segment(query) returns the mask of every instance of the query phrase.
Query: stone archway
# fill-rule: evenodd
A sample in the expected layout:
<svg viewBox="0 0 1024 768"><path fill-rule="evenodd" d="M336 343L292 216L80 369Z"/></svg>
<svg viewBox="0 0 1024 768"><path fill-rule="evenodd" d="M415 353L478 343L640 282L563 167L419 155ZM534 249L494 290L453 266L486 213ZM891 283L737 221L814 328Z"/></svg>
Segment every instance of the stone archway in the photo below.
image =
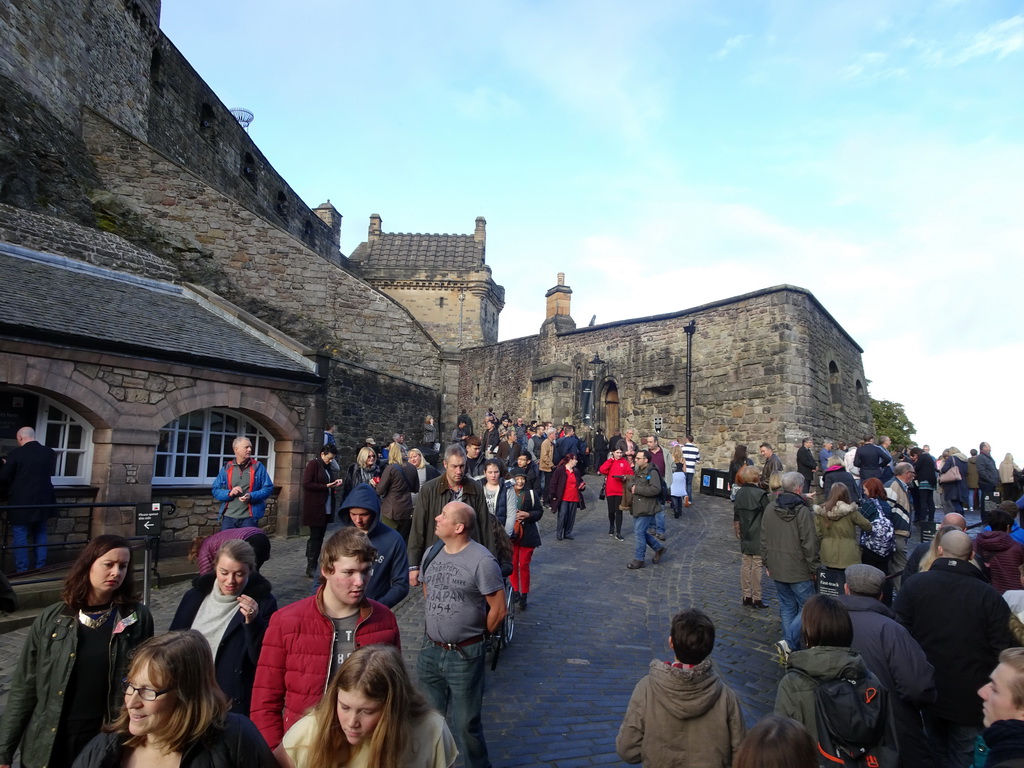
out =
<svg viewBox="0 0 1024 768"><path fill-rule="evenodd" d="M619 413L619 398L617 386L613 380L608 380L602 388L602 395L600 403L599 426L603 425L605 433L608 437L619 433L620 428Z"/></svg>

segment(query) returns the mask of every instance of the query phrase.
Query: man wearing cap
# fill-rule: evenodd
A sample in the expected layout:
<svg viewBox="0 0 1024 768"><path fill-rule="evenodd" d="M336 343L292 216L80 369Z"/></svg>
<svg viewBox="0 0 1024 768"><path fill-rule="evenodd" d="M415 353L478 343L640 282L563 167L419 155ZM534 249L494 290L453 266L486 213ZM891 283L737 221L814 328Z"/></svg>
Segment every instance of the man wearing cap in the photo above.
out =
<svg viewBox="0 0 1024 768"><path fill-rule="evenodd" d="M838 599L848 610L854 630L852 649L862 656L867 666L891 694L896 728L899 735L900 761L903 768L928 768L933 765L923 726L921 709L935 702L934 670L921 647L905 628L896 621L893 612L880 602L885 576L880 569L864 564L856 564L846 568L844 592Z"/></svg>
<svg viewBox="0 0 1024 768"><path fill-rule="evenodd" d="M468 768L490 768L481 718L485 670L484 631L495 633L506 616L505 595L502 575L496 560L486 548L472 540L471 533L476 522L476 512L464 502L454 501L446 504L435 519L435 532L443 546L432 548L424 554L419 570L425 601L425 634L417 660L418 680L432 706L444 715L450 702L454 736Z"/></svg>

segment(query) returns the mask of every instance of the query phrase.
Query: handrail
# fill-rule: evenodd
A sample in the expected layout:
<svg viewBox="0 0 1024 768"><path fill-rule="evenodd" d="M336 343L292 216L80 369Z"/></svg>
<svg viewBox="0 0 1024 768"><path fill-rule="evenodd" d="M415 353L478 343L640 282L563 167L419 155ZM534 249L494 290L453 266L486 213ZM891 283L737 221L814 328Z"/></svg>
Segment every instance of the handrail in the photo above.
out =
<svg viewBox="0 0 1024 768"><path fill-rule="evenodd" d="M93 538L94 524L94 510L101 508L136 508L137 502L82 502L80 503L60 503L36 505L19 504L15 505L0 505L0 518L2 522L0 529L0 568L4 568L5 575L17 577L5 568L8 550L31 549L35 547L34 543L23 545L7 545L11 524L6 513L10 510L40 509L61 510L89 508L86 538L51 542L46 543L47 548L61 548L65 549L78 546L84 547ZM143 571L144 602L148 603L150 588L150 576L155 576L159 588L160 575L158 571L160 538L156 536L127 536L128 542L143 542L145 551ZM50 577L19 579L11 582L12 587L61 581L64 577L60 574ZM174 516L177 506L172 502L160 502L164 516ZM58 566L46 566L45 571L56 570Z"/></svg>

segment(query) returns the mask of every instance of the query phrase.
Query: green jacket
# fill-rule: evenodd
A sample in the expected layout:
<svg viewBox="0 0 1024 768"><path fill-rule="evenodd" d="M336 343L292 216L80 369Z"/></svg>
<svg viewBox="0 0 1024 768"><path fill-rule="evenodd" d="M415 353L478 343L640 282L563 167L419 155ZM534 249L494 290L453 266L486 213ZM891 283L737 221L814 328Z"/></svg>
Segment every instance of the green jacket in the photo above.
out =
<svg viewBox="0 0 1024 768"><path fill-rule="evenodd" d="M410 569L419 569L423 556L437 540L434 519L450 499L450 489L446 474L443 473L422 486L416 497L409 539L407 543L408 559ZM483 545L494 554L495 548L488 517L490 515L481 485L467 476L463 481L463 501L476 511L476 524L471 534L472 539Z"/></svg>
<svg viewBox="0 0 1024 768"><path fill-rule="evenodd" d="M760 556L760 543L762 516L769 503L768 494L757 485L745 484L738 487L734 503L734 522L739 522L741 553L747 555Z"/></svg>
<svg viewBox="0 0 1024 768"><path fill-rule="evenodd" d="M0 765L10 765L20 743L22 748L21 761L23 768L41 768L48 765L63 705L63 695L75 663L79 625L76 612L63 603L58 603L44 610L32 625L12 679L6 707L0 727ZM139 644L153 635L154 626L151 614L144 604L119 608L115 621L131 621L124 629L112 636L109 653L110 673L107 691L97 692L97 706L105 702L108 723L119 713L124 701L120 683L127 673L130 653Z"/></svg>
<svg viewBox="0 0 1024 768"><path fill-rule="evenodd" d="M631 516L636 517L654 516L661 507L660 497L662 486L662 480L657 468L652 464L646 468L646 472L638 472L633 481L633 496L631 508Z"/></svg>
<svg viewBox="0 0 1024 768"><path fill-rule="evenodd" d="M819 564L817 540L812 512L802 497L789 493L782 493L778 498L770 502L762 516L760 546L763 562L773 580L789 584L810 581L815 578Z"/></svg>
<svg viewBox="0 0 1024 768"><path fill-rule="evenodd" d="M829 512L822 506L814 505L814 522L819 542L820 561L826 567L844 570L851 565L861 563L861 550L857 528L870 533L873 525L861 514L858 505L839 501Z"/></svg>

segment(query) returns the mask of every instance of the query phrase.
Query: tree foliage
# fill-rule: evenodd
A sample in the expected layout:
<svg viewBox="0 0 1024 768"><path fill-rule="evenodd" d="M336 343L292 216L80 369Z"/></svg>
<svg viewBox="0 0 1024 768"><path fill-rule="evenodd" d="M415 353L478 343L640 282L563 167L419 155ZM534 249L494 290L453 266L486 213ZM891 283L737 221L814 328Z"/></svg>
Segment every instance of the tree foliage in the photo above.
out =
<svg viewBox="0 0 1024 768"><path fill-rule="evenodd" d="M910 446L914 444L912 437L916 430L913 424L907 416L902 404L886 400L878 400L871 398L870 403L874 426L874 432L876 436L889 436L892 440L894 446Z"/></svg>

